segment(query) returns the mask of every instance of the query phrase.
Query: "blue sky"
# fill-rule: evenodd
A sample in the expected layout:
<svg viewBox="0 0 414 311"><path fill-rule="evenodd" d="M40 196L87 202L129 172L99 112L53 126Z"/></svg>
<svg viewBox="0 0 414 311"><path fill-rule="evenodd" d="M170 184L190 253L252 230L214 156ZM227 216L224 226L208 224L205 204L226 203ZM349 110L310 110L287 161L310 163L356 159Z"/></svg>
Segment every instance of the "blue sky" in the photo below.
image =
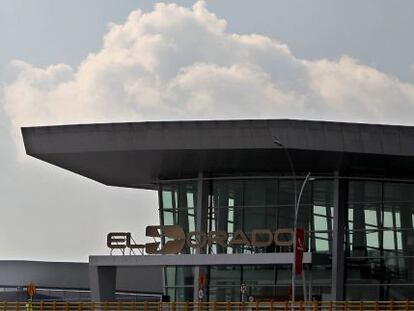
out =
<svg viewBox="0 0 414 311"><path fill-rule="evenodd" d="M275 117L318 118L351 121L412 124L411 115L414 110L414 41L412 37L414 3L409 1L239 1L210 1L191 9L195 1L175 1L179 6L154 8L154 1L4 1L0 2L0 156L0 202L4 215L0 221L3 259L85 260L89 254L105 253L105 234L111 230L127 230L141 235L145 224L157 222L156 194L146 191L110 188L24 156L18 130L21 125L51 124L74 122L129 121L196 118ZM143 12L127 20L130 13L139 9ZM31 241L48 239L50 243L35 244Z"/></svg>
<svg viewBox="0 0 414 311"><path fill-rule="evenodd" d="M227 19L229 31L239 33L259 33L287 43L297 56L309 58L337 58L344 54L349 54L367 64L405 80L414 82L414 75L410 68L413 64L414 42L411 38L413 26L412 14L414 5L411 1L320 1L261 1L260 5L244 0L229 0L225 1L208 1L208 8L222 18ZM11 59L21 59L39 66L45 66L55 63L65 63L75 66L89 53L100 49L109 22L122 23L130 12L138 8L148 12L152 10L155 0L128 1L92 0L87 2L79 0L65 2L49 0L31 1L1 1L0 6L0 36L3 42L0 51L0 65L4 67ZM167 1L190 7L195 1Z"/></svg>

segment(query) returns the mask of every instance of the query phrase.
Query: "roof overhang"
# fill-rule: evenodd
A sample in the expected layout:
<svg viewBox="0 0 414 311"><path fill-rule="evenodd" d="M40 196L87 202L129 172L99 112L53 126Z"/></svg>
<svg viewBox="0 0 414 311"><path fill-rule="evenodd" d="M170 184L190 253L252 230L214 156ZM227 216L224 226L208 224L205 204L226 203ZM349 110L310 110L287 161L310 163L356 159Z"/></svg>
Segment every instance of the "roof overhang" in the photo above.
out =
<svg viewBox="0 0 414 311"><path fill-rule="evenodd" d="M270 174L276 172L290 172L290 167L284 148L274 145L274 136L288 149L297 173L310 171L315 174L330 174L334 171L350 175L365 175L395 177L414 177L414 127L297 120L231 120L229 121L194 121L119 123L31 127L21 128L27 154L52 164L87 177L107 185L142 188L155 188L158 181L164 179L194 178L201 170L208 176L228 176L252 174Z"/></svg>

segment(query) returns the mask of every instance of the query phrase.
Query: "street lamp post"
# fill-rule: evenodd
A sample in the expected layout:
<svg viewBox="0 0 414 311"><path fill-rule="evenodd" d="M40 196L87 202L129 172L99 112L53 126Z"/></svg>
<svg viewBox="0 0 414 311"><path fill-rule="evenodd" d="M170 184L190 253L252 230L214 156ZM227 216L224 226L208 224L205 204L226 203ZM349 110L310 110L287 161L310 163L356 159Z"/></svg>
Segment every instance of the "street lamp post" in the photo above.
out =
<svg viewBox="0 0 414 311"><path fill-rule="evenodd" d="M294 181L294 208L295 206L294 215L294 224L293 229L294 233L293 240L293 251L292 274L291 284L292 292L292 309L294 308L295 296L295 290L296 268L296 235L298 214L299 210L300 202L306 183L310 180L315 180L312 178L310 178L311 173L309 171L306 176L304 182L303 182L298 196L297 194L296 177L294 166L288 150L277 138L277 137L273 136L273 141L277 146L282 147L286 154L290 167ZM306 301L306 295L304 291L304 298ZM305 283L304 288L305 290Z"/></svg>
<svg viewBox="0 0 414 311"><path fill-rule="evenodd" d="M311 174L309 171L302 184L297 201L297 205L295 208L294 229L294 264L293 262L294 275L296 272L296 234L298 215L299 209L302 196L303 192L308 181L312 181L315 179L311 177L310 178ZM305 277L305 273L303 269L302 271L303 285L303 291L304 299L306 302L306 290ZM294 287L295 279L295 274L292 279L293 281L293 285Z"/></svg>

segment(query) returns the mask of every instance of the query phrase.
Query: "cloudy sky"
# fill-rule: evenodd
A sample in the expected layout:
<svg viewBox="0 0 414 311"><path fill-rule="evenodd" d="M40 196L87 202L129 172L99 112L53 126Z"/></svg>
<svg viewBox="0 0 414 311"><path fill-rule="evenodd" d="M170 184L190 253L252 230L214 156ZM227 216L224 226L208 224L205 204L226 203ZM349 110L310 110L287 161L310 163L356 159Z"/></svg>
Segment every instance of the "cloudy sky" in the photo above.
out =
<svg viewBox="0 0 414 311"><path fill-rule="evenodd" d="M142 236L145 224L157 224L157 197L153 192L107 187L31 158L24 154L19 128L23 126L71 123L155 120L231 118L300 118L414 125L414 43L412 39L414 1L265 1L257 2L237 0L197 2L188 0L156 4L152 1L76 1L62 2L53 0L17 1L0 1L0 197L1 259L71 260L86 261L89 254L106 254L105 237L108 231L127 230Z"/></svg>

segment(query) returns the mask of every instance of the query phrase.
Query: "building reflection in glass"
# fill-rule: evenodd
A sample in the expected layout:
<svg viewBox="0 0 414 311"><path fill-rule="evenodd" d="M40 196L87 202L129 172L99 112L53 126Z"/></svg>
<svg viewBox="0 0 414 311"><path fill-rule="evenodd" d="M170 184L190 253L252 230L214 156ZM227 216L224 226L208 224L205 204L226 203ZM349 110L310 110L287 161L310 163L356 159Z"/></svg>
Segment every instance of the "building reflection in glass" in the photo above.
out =
<svg viewBox="0 0 414 311"><path fill-rule="evenodd" d="M209 180L208 205L206 221L207 231L227 231L230 240L234 231L241 230L248 236L255 229L269 229L273 231L283 228L292 228L294 218L294 188L292 179L283 179L269 178L265 179L219 180ZM213 267L208 267L208 298L213 301L240 300L240 283L246 283L249 294L266 299L287 299L291 275L291 265ZM298 225L306 230L306 251L323 254L330 260L332 247L332 235L333 185L332 180L317 180L306 187L301 203ZM161 212L164 225L178 224L188 232L195 229L195 202L197 202L196 183L183 182L183 183L161 184ZM168 267L165 274L166 280L166 291L173 300L193 300L193 291L192 268L184 267ZM293 250L289 248L272 245L264 248L248 246L213 245L203 251L207 253L214 254L284 252ZM329 296L331 284L331 268L329 264L324 266L313 265L312 270L313 292L318 296ZM182 253L189 253L190 249L186 248ZM303 181L299 180L298 185Z"/></svg>

